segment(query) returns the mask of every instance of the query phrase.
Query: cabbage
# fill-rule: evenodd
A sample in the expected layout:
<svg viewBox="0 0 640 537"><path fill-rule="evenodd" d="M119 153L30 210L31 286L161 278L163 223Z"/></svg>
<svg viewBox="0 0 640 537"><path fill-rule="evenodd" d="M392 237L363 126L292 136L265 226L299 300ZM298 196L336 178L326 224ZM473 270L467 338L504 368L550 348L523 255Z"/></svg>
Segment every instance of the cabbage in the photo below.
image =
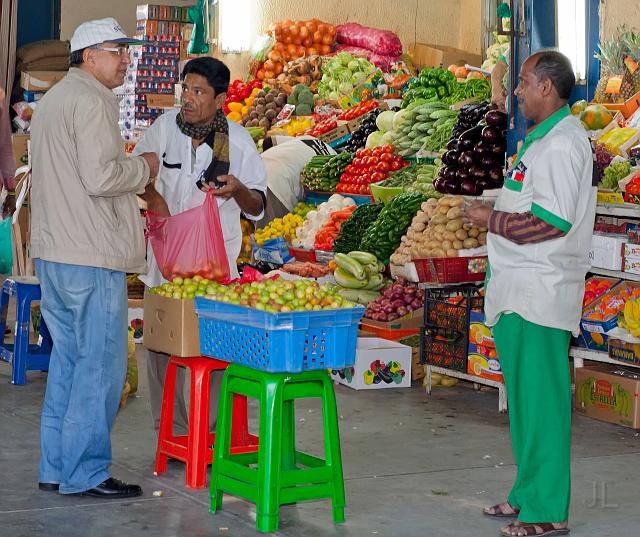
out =
<svg viewBox="0 0 640 537"><path fill-rule="evenodd" d="M393 121L396 113L387 109L377 116L376 121L376 125L381 132L385 133L393 129Z"/></svg>
<svg viewBox="0 0 640 537"><path fill-rule="evenodd" d="M382 142L383 133L379 131L375 131L368 135L365 145L365 148L371 148L383 145Z"/></svg>
<svg viewBox="0 0 640 537"><path fill-rule="evenodd" d="M396 111L392 124L393 130L397 130L399 126L399 125L407 114L406 110L401 110L397 112Z"/></svg>
<svg viewBox="0 0 640 537"><path fill-rule="evenodd" d="M350 71L354 72L359 70L359 63L357 60L353 60L348 63L347 67Z"/></svg>
<svg viewBox="0 0 640 537"><path fill-rule="evenodd" d="M393 144L395 139L395 132L393 131L388 131L383 134L381 141L381 145Z"/></svg>
<svg viewBox="0 0 640 537"><path fill-rule="evenodd" d="M355 86L361 84L366 80L367 76L368 75L364 72L360 71L355 71L351 76L351 83Z"/></svg>
<svg viewBox="0 0 640 537"><path fill-rule="evenodd" d="M336 55L336 59L340 62L342 66L347 67L352 60L353 60L353 56L350 54L346 52L340 52Z"/></svg>
<svg viewBox="0 0 640 537"><path fill-rule="evenodd" d="M341 94L345 95L349 95L354 90L353 85L349 82L341 82L339 86L338 90Z"/></svg>
<svg viewBox="0 0 640 537"><path fill-rule="evenodd" d="M331 91L328 95L328 99L331 100L335 101L339 100L342 96L336 91Z"/></svg>

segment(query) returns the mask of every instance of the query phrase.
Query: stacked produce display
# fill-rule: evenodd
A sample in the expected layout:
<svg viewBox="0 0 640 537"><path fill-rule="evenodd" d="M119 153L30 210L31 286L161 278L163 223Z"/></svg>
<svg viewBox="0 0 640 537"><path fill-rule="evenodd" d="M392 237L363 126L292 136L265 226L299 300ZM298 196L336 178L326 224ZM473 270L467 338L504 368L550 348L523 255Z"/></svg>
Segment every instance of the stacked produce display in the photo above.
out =
<svg viewBox="0 0 640 537"><path fill-rule="evenodd" d="M439 192L450 194L481 195L485 190L501 188L503 183L503 171L506 147L506 115L496 110L490 110L487 104L463 106L446 151L442 156L443 166L434 185Z"/></svg>
<svg viewBox="0 0 640 537"><path fill-rule="evenodd" d="M276 118L288 100L285 92L274 89L272 90L268 89L260 89L255 95L253 102L246 110L246 115L241 120L242 124L247 127L262 127L266 129L270 129Z"/></svg>
<svg viewBox="0 0 640 537"><path fill-rule="evenodd" d="M381 296L373 301L369 302L365 311L364 317L377 321L386 322L392 321L415 311L423 309L424 303L424 290L418 288L401 280L399 280L390 285L383 290Z"/></svg>
<svg viewBox="0 0 640 537"><path fill-rule="evenodd" d="M303 170L301 178L303 186L310 190L322 192L334 192L342 176L346 169L353 161L353 153L345 152L338 155L318 155L313 157Z"/></svg>
<svg viewBox="0 0 640 537"><path fill-rule="evenodd" d="M393 154L395 149L391 144L383 147L377 147L374 149L361 149L356 152L355 157L350 164L345 169L336 188L336 192L365 195L371 195L370 184L382 181L388 177L389 173L400 169L408 164L401 156Z"/></svg>
<svg viewBox="0 0 640 537"><path fill-rule="evenodd" d="M316 207L314 205L301 202L293 209L295 210L281 218L276 218L263 228L255 231L254 238L258 245L262 245L265 241L273 238L282 237L289 241L294 238L297 230L302 224L308 213Z"/></svg>
<svg viewBox="0 0 640 537"><path fill-rule="evenodd" d="M323 75L318 87L318 94L324 99L328 99L336 101L342 97L349 94L353 91L355 86L363 83L375 69L374 65L364 58L354 56L346 52L341 52L323 64L322 69Z"/></svg>

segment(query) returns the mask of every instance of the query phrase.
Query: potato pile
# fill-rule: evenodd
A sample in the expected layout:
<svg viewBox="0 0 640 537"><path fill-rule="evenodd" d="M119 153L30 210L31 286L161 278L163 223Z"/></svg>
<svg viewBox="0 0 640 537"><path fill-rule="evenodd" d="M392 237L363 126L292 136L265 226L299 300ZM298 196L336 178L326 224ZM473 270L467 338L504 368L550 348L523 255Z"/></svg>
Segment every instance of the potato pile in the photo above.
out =
<svg viewBox="0 0 640 537"><path fill-rule="evenodd" d="M269 130L275 119L287 101L287 94L283 91L273 89L269 91L262 90L257 93L253 105L249 107L247 115L243 118L242 123L244 127L263 127L267 130Z"/></svg>
<svg viewBox="0 0 640 537"><path fill-rule="evenodd" d="M487 229L482 227L475 227L470 224L465 224L462 219L462 197L455 197L447 196L439 200L431 199L424 203L418 213L414 218L408 232L401 240L401 245L391 257L391 263L398 265L403 265L414 259L454 257L458 257L460 250L472 249L480 247L486 244Z"/></svg>

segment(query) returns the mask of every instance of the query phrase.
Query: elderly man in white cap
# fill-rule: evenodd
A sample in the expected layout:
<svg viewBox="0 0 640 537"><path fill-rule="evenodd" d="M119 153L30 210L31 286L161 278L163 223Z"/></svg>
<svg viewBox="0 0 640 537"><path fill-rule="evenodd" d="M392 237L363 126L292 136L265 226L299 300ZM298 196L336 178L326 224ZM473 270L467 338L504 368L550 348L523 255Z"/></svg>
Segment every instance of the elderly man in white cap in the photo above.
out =
<svg viewBox="0 0 640 537"><path fill-rule="evenodd" d="M41 458L39 470L40 490L118 499L142 495L139 485L127 484L110 476L111 453L110 431L115 419L127 367L127 310L126 273L145 270L143 227L136 198L158 173L159 160L156 154L146 153L134 158L126 158L118 127L119 105L113 89L122 84L130 61L128 46L133 43L114 19L109 18L81 24L71 37L70 73L46 94L40 102L32 124L32 199L31 250L42 292L41 310L54 342L50 362L45 399L41 419Z"/></svg>

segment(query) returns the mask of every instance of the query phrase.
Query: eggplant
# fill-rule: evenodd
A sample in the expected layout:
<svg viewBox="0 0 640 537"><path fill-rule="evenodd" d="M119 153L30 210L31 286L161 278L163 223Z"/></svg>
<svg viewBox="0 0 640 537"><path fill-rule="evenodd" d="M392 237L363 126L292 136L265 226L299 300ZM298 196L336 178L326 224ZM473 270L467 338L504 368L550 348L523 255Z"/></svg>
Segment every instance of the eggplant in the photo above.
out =
<svg viewBox="0 0 640 537"><path fill-rule="evenodd" d="M475 160L473 151L465 151L460 154L458 161L459 164L464 167L469 167L473 165Z"/></svg>
<svg viewBox="0 0 640 537"><path fill-rule="evenodd" d="M443 154L442 159L443 163L447 165L457 165L460 154L460 152L456 150L449 150Z"/></svg>
<svg viewBox="0 0 640 537"><path fill-rule="evenodd" d="M474 127L469 129L464 132L460 135L460 140L470 139L476 141L480 139L482 131L483 131L483 127L479 126Z"/></svg>
<svg viewBox="0 0 640 537"><path fill-rule="evenodd" d="M446 148L448 150L457 150L459 149L458 146L459 143L457 139L453 138L447 143Z"/></svg>
<svg viewBox="0 0 640 537"><path fill-rule="evenodd" d="M488 172L487 168L480 165L474 164L476 165L471 166L469 170L470 173L473 178L477 180L487 178L488 176Z"/></svg>
<svg viewBox="0 0 640 537"><path fill-rule="evenodd" d="M477 181L477 187L481 194L484 190L492 189L492 182L487 179L481 179Z"/></svg>
<svg viewBox="0 0 640 537"><path fill-rule="evenodd" d="M475 145L476 145L476 141L472 139L461 139L458 143L458 149L461 151L468 151L474 149Z"/></svg>
<svg viewBox="0 0 640 537"><path fill-rule="evenodd" d="M503 172L502 168L498 167L494 167L489 170L489 178L492 182L497 183L501 181L503 181Z"/></svg>
<svg viewBox="0 0 640 537"><path fill-rule="evenodd" d="M443 168L442 174L443 178L448 179L455 179L456 177L457 168L454 166L445 166L447 167Z"/></svg>
<svg viewBox="0 0 640 537"><path fill-rule="evenodd" d="M503 128L505 128L507 124L507 115L497 110L491 110L485 114L484 118L488 125Z"/></svg>
<svg viewBox="0 0 640 537"><path fill-rule="evenodd" d="M444 193L449 194L455 194L457 190L457 183L455 180L447 179L448 180L444 180L442 186Z"/></svg>
<svg viewBox="0 0 640 537"><path fill-rule="evenodd" d="M492 168L498 165L497 161L496 160L490 153L485 156L483 156L480 160L480 165L487 170Z"/></svg>
<svg viewBox="0 0 640 537"><path fill-rule="evenodd" d="M442 177L439 177L435 179L433 184L436 191L443 193L447 193L444 189L444 182L447 180Z"/></svg>
<svg viewBox="0 0 640 537"><path fill-rule="evenodd" d="M503 155L506 151L506 145L503 141L499 141L501 142L491 145L491 146L490 150L492 154L497 155Z"/></svg>
<svg viewBox="0 0 640 537"><path fill-rule="evenodd" d="M495 143L499 142L502 138L502 131L498 127L489 126L482 128L481 135L481 139L491 143Z"/></svg>
<svg viewBox="0 0 640 537"><path fill-rule="evenodd" d="M463 167L464 168L459 168L456 173L456 179L458 183L460 183L467 179L468 179L472 176L471 175L468 169Z"/></svg>
<svg viewBox="0 0 640 537"><path fill-rule="evenodd" d="M483 158L488 155L489 155L489 149L485 145L481 145L481 142L478 142L475 146L473 150L477 158L481 160Z"/></svg>
<svg viewBox="0 0 640 537"><path fill-rule="evenodd" d="M467 179L462 182L460 186L463 195L476 195L477 189L477 184L475 180L471 179Z"/></svg>

